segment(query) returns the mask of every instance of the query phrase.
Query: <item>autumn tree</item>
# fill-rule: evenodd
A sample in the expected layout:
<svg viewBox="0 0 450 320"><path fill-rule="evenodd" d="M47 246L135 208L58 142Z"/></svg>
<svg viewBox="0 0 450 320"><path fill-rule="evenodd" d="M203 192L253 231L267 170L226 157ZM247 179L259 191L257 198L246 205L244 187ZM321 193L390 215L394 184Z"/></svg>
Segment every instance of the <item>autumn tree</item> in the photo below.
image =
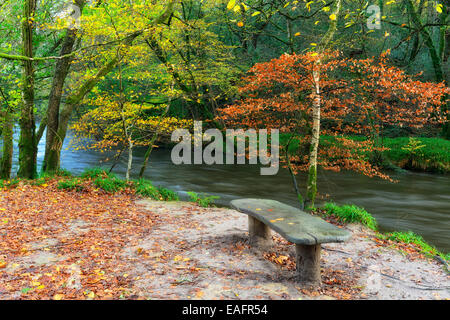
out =
<svg viewBox="0 0 450 320"><path fill-rule="evenodd" d="M240 90L242 97L240 101L223 109L222 116L229 126L256 128L277 128L288 136L283 152L285 164L294 175L299 171L309 171L311 167L311 151L315 124L314 103L317 98L316 85L321 88L321 121L323 125L318 133L322 136L318 150L317 164L324 169L338 171L342 169L356 171L368 176L389 179L377 166L370 162L370 154L375 150L381 150L382 146L377 143L382 127L388 124L402 126L419 127L429 123L442 123L445 115L441 113L442 98L449 90L442 83L438 84L416 80L400 69L387 65L387 52L378 58L360 59L346 59L338 52L325 52L320 55L314 52L303 54L285 54L278 58L265 63L256 64L243 80ZM349 135L359 135L367 139L350 139ZM299 194L303 206L306 198ZM319 79L315 76L318 71L321 75ZM293 186L298 190L296 179Z"/></svg>

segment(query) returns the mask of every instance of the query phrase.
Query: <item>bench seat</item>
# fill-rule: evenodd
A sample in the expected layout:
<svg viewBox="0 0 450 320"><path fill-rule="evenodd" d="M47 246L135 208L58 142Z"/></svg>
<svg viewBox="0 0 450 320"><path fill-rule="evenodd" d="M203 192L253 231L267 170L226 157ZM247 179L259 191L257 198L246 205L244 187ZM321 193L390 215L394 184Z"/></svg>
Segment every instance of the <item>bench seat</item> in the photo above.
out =
<svg viewBox="0 0 450 320"><path fill-rule="evenodd" d="M349 231L339 228L325 221L318 216L314 216L298 209L274 200L262 199L239 199L231 201L231 206L235 209L248 215L249 219L249 232L250 244L254 246L269 246L271 243L271 236L270 229L274 230L287 240L296 245L297 261L297 271L300 281L306 283L313 285L320 284L320 251L322 243L339 242L343 242L349 239L352 235Z"/></svg>

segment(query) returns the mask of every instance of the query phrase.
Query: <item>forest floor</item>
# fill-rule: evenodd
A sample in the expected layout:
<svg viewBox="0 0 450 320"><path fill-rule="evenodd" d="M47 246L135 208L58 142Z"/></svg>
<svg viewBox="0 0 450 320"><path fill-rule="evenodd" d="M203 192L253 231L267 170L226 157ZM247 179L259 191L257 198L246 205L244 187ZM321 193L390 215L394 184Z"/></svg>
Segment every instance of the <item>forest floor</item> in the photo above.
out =
<svg viewBox="0 0 450 320"><path fill-rule="evenodd" d="M378 239L375 233L358 225L344 226L352 231L352 238L345 243L323 245L321 264L323 285L314 291L303 288L295 281L295 247L274 233L274 246L269 252L249 247L247 240L247 216L228 208L202 208L192 203L140 200L130 193L107 194L98 190L71 192L58 190L54 184L48 183L40 186L24 185L0 192L0 299L279 299L450 299L450 278L438 261L424 257L413 250L399 251L393 243Z"/></svg>

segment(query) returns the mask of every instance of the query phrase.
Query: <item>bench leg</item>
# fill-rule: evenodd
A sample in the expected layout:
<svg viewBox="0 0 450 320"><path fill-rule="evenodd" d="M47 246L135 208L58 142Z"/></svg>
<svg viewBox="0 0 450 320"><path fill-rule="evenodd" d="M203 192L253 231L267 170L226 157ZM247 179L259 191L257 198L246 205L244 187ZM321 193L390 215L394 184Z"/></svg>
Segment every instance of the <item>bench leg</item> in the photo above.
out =
<svg viewBox="0 0 450 320"><path fill-rule="evenodd" d="M297 243L296 248L297 260L296 258L297 274L300 282L306 285L317 286L321 284L320 265L320 259L321 245L298 245Z"/></svg>
<svg viewBox="0 0 450 320"><path fill-rule="evenodd" d="M250 245L255 246L269 246L271 243L271 235L270 228L266 225L255 218L251 216L248 216L249 234L249 239Z"/></svg>

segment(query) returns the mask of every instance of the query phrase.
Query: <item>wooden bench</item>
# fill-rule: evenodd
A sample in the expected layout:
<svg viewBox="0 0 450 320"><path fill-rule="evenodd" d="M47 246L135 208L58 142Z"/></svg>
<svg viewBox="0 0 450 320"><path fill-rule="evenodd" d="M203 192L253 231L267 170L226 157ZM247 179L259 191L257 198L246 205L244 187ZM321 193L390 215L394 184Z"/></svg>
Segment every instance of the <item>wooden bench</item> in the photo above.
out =
<svg viewBox="0 0 450 320"><path fill-rule="evenodd" d="M350 238L351 233L328 223L319 217L304 212L298 209L279 202L274 200L260 199L240 199L231 201L231 206L235 209L248 215L249 220L249 239L252 246L267 246L271 244L271 228L290 242L296 244L296 257L297 274L300 282L304 284L315 286L321 284L320 267L320 259L321 243L343 242Z"/></svg>

